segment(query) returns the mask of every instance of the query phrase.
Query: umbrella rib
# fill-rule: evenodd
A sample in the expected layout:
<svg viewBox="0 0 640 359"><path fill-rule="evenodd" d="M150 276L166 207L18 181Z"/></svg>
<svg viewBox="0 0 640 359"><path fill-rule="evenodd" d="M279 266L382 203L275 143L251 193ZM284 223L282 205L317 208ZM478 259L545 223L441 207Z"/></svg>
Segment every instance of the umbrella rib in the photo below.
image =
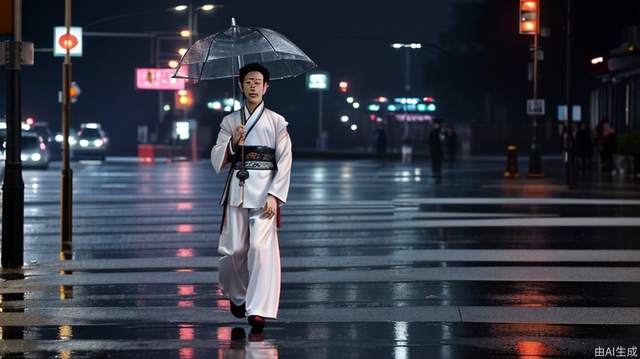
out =
<svg viewBox="0 0 640 359"><path fill-rule="evenodd" d="M274 52L279 59L279 60L283 60L282 59L273 45L266 35L258 28L252 28L256 31L262 35L263 37L272 48ZM288 61L283 61L283 62L289 71L289 73L291 76L295 76L295 75L289 66L287 62Z"/></svg>
<svg viewBox="0 0 640 359"><path fill-rule="evenodd" d="M216 33L211 40L210 44L208 47L207 54L205 58L204 59L203 64L198 77L199 80L202 79L202 74L207 63L211 48L213 45L215 40L219 33Z"/></svg>

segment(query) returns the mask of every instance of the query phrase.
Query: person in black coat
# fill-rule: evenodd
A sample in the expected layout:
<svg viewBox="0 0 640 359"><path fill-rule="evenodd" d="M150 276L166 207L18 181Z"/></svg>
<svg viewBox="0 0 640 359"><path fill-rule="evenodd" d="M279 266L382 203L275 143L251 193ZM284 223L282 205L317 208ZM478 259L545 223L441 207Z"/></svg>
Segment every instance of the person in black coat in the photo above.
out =
<svg viewBox="0 0 640 359"><path fill-rule="evenodd" d="M432 130L429 136L429 143L431 158L432 172L434 176L439 177L441 174L441 166L443 154L443 149L441 127L439 121L434 121Z"/></svg>
<svg viewBox="0 0 640 359"><path fill-rule="evenodd" d="M458 143L457 138L457 134L453 128L450 127L445 130L445 145L447 152L447 158L450 165L454 165L456 160L457 144Z"/></svg>
<svg viewBox="0 0 640 359"><path fill-rule="evenodd" d="M602 159L603 165L602 169L604 173L613 173L616 169L614 161L614 155L617 149L617 145L616 130L607 122L603 122Z"/></svg>
<svg viewBox="0 0 640 359"><path fill-rule="evenodd" d="M576 153L578 160L578 169L579 173L587 173L591 168L592 155L593 151L593 147L591 131L589 127L586 122L581 122L578 130L576 136Z"/></svg>

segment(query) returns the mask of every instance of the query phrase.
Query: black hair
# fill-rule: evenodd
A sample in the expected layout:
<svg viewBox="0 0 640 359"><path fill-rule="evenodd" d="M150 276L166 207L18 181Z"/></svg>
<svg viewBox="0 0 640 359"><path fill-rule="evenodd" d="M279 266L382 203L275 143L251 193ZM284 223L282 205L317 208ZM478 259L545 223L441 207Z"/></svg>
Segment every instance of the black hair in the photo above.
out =
<svg viewBox="0 0 640 359"><path fill-rule="evenodd" d="M268 83L270 78L270 74L268 70L262 65L258 63L250 63L240 68L239 73L239 79L240 83L243 83L245 78L248 73L254 71L259 72L263 75L264 81L264 83Z"/></svg>

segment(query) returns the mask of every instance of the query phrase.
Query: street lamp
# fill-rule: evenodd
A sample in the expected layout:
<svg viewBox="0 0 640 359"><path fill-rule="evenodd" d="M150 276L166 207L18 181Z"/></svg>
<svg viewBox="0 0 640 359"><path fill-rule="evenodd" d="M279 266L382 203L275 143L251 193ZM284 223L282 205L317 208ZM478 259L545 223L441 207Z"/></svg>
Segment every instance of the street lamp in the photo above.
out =
<svg viewBox="0 0 640 359"><path fill-rule="evenodd" d="M408 94L411 90L410 67L410 58L411 50L415 50L423 48L421 43L394 43L390 46L395 49L405 49L405 82L404 89ZM407 121L404 121L404 135L408 137L409 130Z"/></svg>
<svg viewBox="0 0 640 359"><path fill-rule="evenodd" d="M187 38L191 36L191 31L187 30L184 30L180 31L180 36L183 37Z"/></svg>
<svg viewBox="0 0 640 359"><path fill-rule="evenodd" d="M194 7L190 3L189 5L184 4L173 7L173 9L178 12L183 12L187 11L188 15L189 34L182 37L189 37L190 41L188 46L191 46L194 35L199 36L198 27L198 15L200 12L209 13L213 12L215 9L223 7L223 5L206 4L201 6Z"/></svg>

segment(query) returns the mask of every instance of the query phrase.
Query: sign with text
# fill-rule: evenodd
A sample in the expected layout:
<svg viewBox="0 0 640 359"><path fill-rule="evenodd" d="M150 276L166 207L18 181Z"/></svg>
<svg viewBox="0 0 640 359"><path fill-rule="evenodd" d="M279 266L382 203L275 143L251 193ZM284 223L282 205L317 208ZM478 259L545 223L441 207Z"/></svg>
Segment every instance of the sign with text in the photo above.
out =
<svg viewBox="0 0 640 359"><path fill-rule="evenodd" d="M54 27L54 42L53 46L54 50L54 56L61 57L66 56L66 49L63 48L60 42L61 37L66 36L66 27L62 26ZM83 45L82 36L83 32L82 27L70 27L70 34L77 39L77 43L70 51L70 56L77 57L81 57L83 53Z"/></svg>
<svg viewBox="0 0 640 359"><path fill-rule="evenodd" d="M185 88L186 80L184 79L172 78L171 76L175 73L175 69L167 68L136 68L135 71L136 85L136 89L143 90L182 90Z"/></svg>
<svg viewBox="0 0 640 359"><path fill-rule="evenodd" d="M307 82L307 88L311 90L316 90L327 91L329 87L329 72L311 72L313 73L308 73L306 78Z"/></svg>
<svg viewBox="0 0 640 359"><path fill-rule="evenodd" d="M545 103L544 99L528 99L527 102L527 115L545 115Z"/></svg>

